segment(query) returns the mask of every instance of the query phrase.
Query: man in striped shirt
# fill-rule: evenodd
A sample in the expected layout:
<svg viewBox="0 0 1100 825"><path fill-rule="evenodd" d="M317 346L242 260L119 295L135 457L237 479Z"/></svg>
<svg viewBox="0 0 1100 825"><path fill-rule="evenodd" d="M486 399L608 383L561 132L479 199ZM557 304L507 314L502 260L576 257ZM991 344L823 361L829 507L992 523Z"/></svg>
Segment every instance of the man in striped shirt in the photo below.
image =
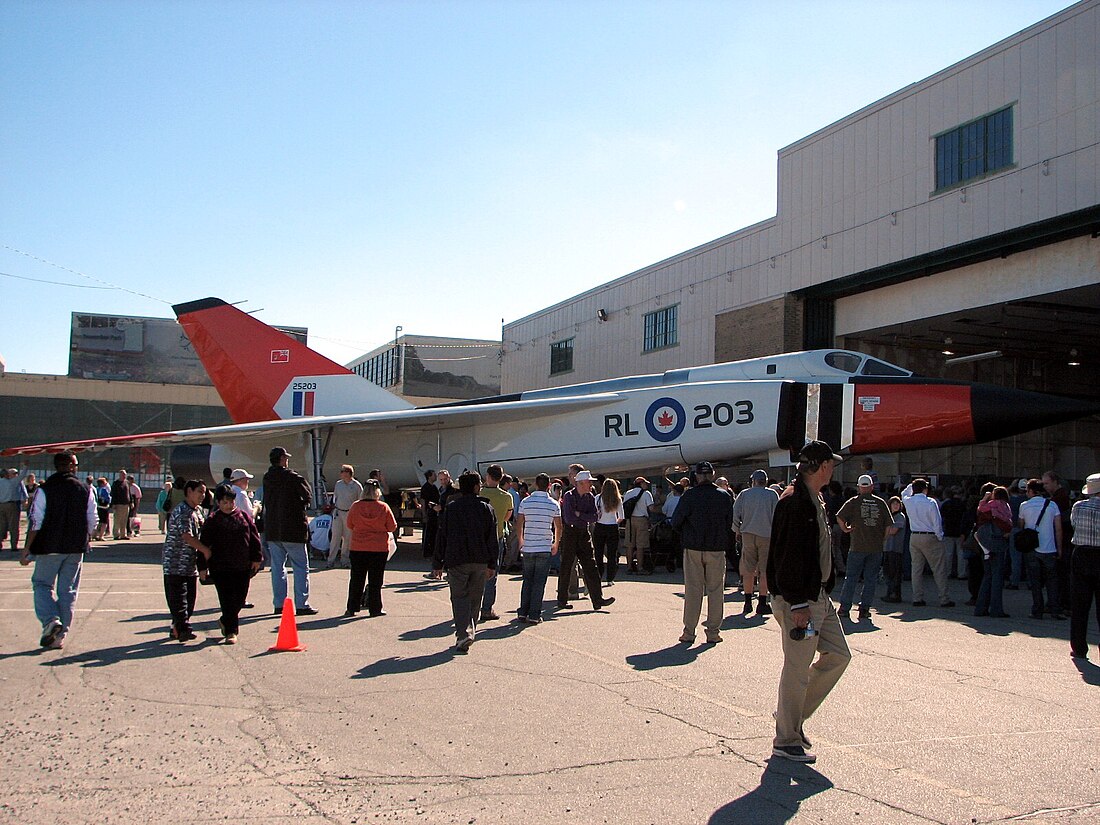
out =
<svg viewBox="0 0 1100 825"><path fill-rule="evenodd" d="M1087 624L1095 599L1098 615L1100 619L1100 472L1089 476L1081 494L1087 497L1076 502L1071 509L1074 548L1071 563L1071 608L1070 629L1071 657L1084 660L1087 656Z"/></svg>
<svg viewBox="0 0 1100 825"><path fill-rule="evenodd" d="M516 519L519 546L522 553L523 575L518 620L522 623L533 625L542 622L542 606L551 557L557 555L562 528L562 523L559 503L548 495L550 480L548 474L542 473L535 478L536 490L520 502Z"/></svg>

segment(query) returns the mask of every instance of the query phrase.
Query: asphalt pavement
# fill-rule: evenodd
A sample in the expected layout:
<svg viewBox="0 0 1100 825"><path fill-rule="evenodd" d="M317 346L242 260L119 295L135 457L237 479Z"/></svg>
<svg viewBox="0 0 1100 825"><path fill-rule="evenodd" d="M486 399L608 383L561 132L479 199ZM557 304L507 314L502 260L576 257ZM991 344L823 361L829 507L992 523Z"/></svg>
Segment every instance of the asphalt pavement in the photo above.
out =
<svg viewBox="0 0 1100 825"><path fill-rule="evenodd" d="M0 554L0 693L7 707L0 724L0 823L543 823L1068 823L1100 823L1100 671L1093 625L1089 664L1069 659L1067 622L1029 619L1027 592L1005 592L1010 619L974 618L964 606L964 583L952 582L958 608L877 605L870 622L847 624L853 664L806 730L819 759L812 767L770 757L781 654L775 619L742 618L740 590L730 587L722 645L678 645L683 589L678 575L630 576L621 571L614 605L598 614L584 601L532 628L514 623L521 578L503 574L496 607L503 619L482 625L469 656L455 656L446 583L428 582L415 538L405 539L386 574L385 617L343 619L348 571L314 571L311 601L320 613L297 620L304 653L269 653L277 628L267 571L255 578L237 646L221 645L214 588L200 589L194 643L170 641L159 559L159 535L99 544L86 560L74 626L63 650L41 650L29 575L9 550Z"/></svg>

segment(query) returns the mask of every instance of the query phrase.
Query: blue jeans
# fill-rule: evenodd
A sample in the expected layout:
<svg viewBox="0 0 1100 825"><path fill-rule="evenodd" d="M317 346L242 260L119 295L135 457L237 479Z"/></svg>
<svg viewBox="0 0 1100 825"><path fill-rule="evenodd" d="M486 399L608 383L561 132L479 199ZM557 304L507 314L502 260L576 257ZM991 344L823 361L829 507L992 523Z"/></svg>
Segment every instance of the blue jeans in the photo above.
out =
<svg viewBox="0 0 1100 825"><path fill-rule="evenodd" d="M71 627L74 607L77 598L83 558L82 554L76 553L67 554L60 553L35 556L35 567L32 577L34 607L37 618L43 627L55 619L59 620L66 631Z"/></svg>
<svg viewBox="0 0 1100 825"><path fill-rule="evenodd" d="M882 559L883 552L879 551L869 553L849 551L844 583L840 598L840 607L842 611L849 609L852 603L856 586L861 574L863 578L862 594L860 600L860 610L865 611L869 610L873 601Z"/></svg>
<svg viewBox="0 0 1100 825"><path fill-rule="evenodd" d="M983 576L976 601L974 616L990 615L998 616L1004 614L1002 601L1004 576L1004 565L1007 555L1006 548L993 547L990 553L990 557L984 561Z"/></svg>
<svg viewBox="0 0 1100 825"><path fill-rule="evenodd" d="M503 560L507 547L505 538L501 537L498 541L497 575L486 581L481 608L482 613L486 613L491 611L495 603L497 588L497 580L503 565Z"/></svg>
<svg viewBox="0 0 1100 825"><path fill-rule="evenodd" d="M1056 569L1056 554L1034 551L1027 554L1028 577L1031 588L1033 604L1031 612L1032 617L1040 618L1044 611L1043 587L1045 583L1047 600L1045 607L1053 616L1061 612Z"/></svg>
<svg viewBox="0 0 1100 825"><path fill-rule="evenodd" d="M548 551L544 553L524 553L522 558L523 570L522 578L521 599L518 614L520 618L536 619L541 618L545 589L549 571L551 555Z"/></svg>
<svg viewBox="0 0 1100 825"><path fill-rule="evenodd" d="M268 540L267 544L271 562L271 574L274 608L276 612L281 611L287 595L287 575L285 569L285 561L290 558L294 579L294 600L296 611L309 606L309 567L306 547L305 543L281 542Z"/></svg>
<svg viewBox="0 0 1100 825"><path fill-rule="evenodd" d="M1023 579L1025 571L1025 563L1024 554L1015 548L1015 537L1019 532L1019 528L1014 528L1009 538L1009 559L1011 566L1009 583L1018 587Z"/></svg>
<svg viewBox="0 0 1100 825"><path fill-rule="evenodd" d="M984 560L983 575L977 596L974 614L978 616L991 614L996 615L1003 614L1003 603L1004 565L1008 554L1009 538L991 523L986 523L977 528L976 537L984 552L990 555Z"/></svg>

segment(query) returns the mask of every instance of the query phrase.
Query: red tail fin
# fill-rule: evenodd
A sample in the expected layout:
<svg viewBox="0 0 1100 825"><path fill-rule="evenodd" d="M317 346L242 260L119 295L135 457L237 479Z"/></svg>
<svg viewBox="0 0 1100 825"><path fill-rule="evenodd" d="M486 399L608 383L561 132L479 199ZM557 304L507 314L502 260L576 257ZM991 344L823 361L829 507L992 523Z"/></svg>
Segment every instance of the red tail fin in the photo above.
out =
<svg viewBox="0 0 1100 825"><path fill-rule="evenodd" d="M406 408L410 405L287 335L217 298L208 298L173 306L174 311L236 424L308 415L329 415Z"/></svg>

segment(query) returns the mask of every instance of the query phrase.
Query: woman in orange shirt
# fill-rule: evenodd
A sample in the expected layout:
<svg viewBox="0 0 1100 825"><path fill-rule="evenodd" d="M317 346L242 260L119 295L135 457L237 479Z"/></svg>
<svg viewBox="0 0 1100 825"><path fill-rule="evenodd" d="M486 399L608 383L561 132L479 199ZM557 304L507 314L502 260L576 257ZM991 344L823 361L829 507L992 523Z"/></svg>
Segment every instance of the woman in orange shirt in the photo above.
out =
<svg viewBox="0 0 1100 825"><path fill-rule="evenodd" d="M388 557L390 536L397 526L395 518L389 506L381 500L381 488L377 480L369 479L364 483L364 491L361 499L353 504L346 517L346 525L351 534L349 555L351 566L347 607L344 617L355 616L363 606L365 600L370 617L385 615L381 594L385 567Z"/></svg>

